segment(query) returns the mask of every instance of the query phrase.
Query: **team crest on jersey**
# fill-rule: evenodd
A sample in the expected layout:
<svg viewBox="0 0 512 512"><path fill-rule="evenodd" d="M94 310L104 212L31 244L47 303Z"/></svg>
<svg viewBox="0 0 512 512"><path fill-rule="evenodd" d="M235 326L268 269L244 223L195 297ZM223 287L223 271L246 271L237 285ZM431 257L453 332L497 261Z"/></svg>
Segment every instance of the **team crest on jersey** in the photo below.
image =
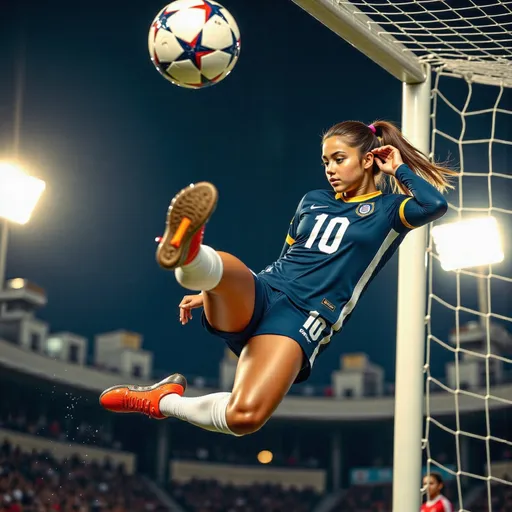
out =
<svg viewBox="0 0 512 512"><path fill-rule="evenodd" d="M364 217L370 214L374 211L374 203L366 203L359 205L356 210L356 213L360 216Z"/></svg>

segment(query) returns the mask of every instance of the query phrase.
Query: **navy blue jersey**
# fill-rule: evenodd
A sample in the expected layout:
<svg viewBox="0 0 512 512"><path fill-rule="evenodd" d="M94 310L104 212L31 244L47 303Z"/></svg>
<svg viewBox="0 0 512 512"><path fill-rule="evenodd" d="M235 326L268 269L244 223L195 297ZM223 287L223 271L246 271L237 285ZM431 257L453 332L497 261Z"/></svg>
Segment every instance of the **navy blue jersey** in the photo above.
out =
<svg viewBox="0 0 512 512"><path fill-rule="evenodd" d="M298 306L311 313L311 319L318 318L325 327L323 319L332 326L332 331L338 331L351 313L367 286L393 254L408 232L445 214L447 205L442 195L431 185L411 171L405 164L397 170L396 177L414 195L385 194L380 191L362 196L346 199L332 191L318 190L307 193L299 204L290 226L284 249L279 259L259 274L272 287L283 292Z"/></svg>

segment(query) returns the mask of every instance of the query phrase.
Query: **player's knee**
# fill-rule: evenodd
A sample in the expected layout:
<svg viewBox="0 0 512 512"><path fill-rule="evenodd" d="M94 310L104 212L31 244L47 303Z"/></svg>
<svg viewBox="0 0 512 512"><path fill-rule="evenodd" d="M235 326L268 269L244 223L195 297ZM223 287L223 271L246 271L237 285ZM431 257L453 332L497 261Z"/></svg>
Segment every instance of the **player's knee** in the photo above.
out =
<svg viewBox="0 0 512 512"><path fill-rule="evenodd" d="M259 407L253 404L245 404L242 402L238 401L229 405L226 414L226 418L228 426L232 432L238 435L245 435L253 433L259 430L267 421L269 417L263 407Z"/></svg>

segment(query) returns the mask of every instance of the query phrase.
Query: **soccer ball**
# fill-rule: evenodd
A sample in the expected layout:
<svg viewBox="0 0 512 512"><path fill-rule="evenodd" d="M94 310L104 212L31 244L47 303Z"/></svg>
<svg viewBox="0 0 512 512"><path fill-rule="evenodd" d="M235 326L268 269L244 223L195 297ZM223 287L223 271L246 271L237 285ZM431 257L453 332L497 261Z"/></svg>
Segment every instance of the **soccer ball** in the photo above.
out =
<svg viewBox="0 0 512 512"><path fill-rule="evenodd" d="M155 18L149 31L148 46L151 59L156 68L166 79L179 86L196 89L210 86L224 79L231 71L237 62L240 51L240 33L235 19L224 7L212 0L176 0L163 8Z"/></svg>

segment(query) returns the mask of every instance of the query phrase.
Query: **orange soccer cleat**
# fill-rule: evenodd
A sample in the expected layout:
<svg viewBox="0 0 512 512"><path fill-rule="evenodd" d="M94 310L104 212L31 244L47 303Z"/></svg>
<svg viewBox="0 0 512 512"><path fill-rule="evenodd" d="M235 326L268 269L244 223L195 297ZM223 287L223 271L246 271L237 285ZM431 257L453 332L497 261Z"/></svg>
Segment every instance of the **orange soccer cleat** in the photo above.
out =
<svg viewBox="0 0 512 512"><path fill-rule="evenodd" d="M120 385L109 388L101 394L99 399L101 406L110 411L120 413L142 413L156 419L164 419L165 417L160 411L159 406L160 400L165 396L174 393L182 396L186 388L187 383L185 377L180 374L174 374L151 386Z"/></svg>
<svg viewBox="0 0 512 512"><path fill-rule="evenodd" d="M191 185L182 190L173 198L168 209L165 232L163 236L157 240L159 244L156 255L157 261L161 267L171 270L189 263L196 257L204 236L204 226L214 211L217 203L218 193L214 185L206 181Z"/></svg>

